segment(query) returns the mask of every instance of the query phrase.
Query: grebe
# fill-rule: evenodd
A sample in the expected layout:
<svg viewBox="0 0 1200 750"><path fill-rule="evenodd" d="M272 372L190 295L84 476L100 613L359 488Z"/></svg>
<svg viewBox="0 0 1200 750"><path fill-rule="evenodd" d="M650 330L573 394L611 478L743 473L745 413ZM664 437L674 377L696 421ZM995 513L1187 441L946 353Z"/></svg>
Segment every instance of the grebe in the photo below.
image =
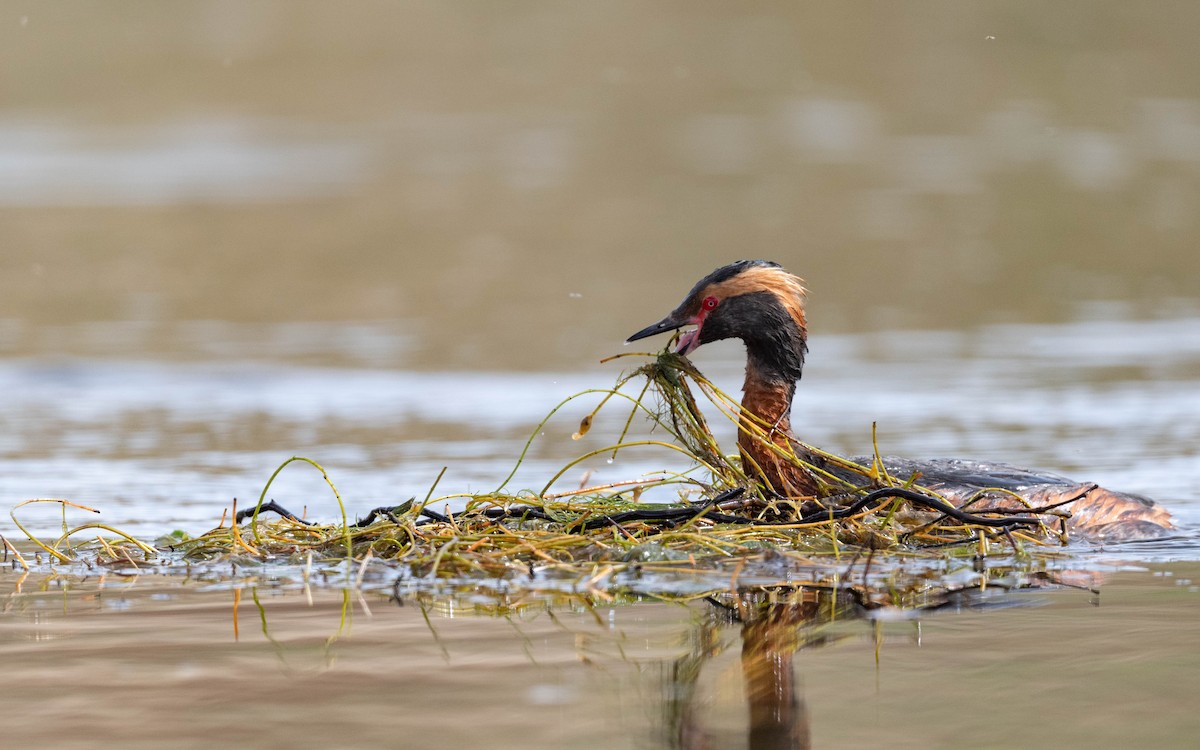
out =
<svg viewBox="0 0 1200 750"><path fill-rule="evenodd" d="M820 483L813 473L783 459L747 427L754 418L769 426L769 439L810 463L839 475L843 474L820 457L807 452L793 441L790 421L792 402L807 354L807 332L803 281L772 261L744 260L719 268L700 280L677 308L664 319L628 337L629 342L695 325L680 338L676 352L686 355L705 343L732 338L743 340L747 359L742 405L744 415L737 439L744 467L757 470L759 480L771 490L786 497L814 497L820 493ZM1052 474L1003 464L955 459L912 460L884 456L883 463L889 474L904 480L917 474L919 483L958 506L987 488L1016 493L1038 507L1075 499L1062 507L1072 512L1067 526L1072 535L1093 541L1122 541L1164 537L1173 529L1170 513L1145 497L1113 491ZM1001 491L988 499L1000 503L1009 498Z"/></svg>

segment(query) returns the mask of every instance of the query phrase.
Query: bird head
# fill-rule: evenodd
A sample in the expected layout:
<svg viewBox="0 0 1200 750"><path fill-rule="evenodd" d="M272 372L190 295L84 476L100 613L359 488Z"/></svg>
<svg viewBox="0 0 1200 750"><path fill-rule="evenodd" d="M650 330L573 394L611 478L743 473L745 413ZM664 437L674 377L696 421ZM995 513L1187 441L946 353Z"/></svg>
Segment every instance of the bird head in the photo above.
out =
<svg viewBox="0 0 1200 750"><path fill-rule="evenodd" d="M695 325L680 338L676 352L687 355L703 344L729 338L741 339L746 345L750 369L767 378L793 382L800 377L807 348L803 281L773 262L760 260L742 260L717 269L697 282L680 305L662 320L639 331L628 338L627 343L657 334Z"/></svg>

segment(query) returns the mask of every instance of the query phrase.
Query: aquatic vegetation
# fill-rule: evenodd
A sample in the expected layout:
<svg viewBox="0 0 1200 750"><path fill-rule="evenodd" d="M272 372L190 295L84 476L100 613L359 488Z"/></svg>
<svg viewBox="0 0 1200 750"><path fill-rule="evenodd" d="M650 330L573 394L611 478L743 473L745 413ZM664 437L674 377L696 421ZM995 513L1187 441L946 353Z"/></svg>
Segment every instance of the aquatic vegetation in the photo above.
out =
<svg viewBox="0 0 1200 750"><path fill-rule="evenodd" d="M988 571L988 559L1032 573L1042 572L1066 537L1063 510L1017 502L983 509L972 503L960 510L919 485L920 477L889 477L878 457L868 466L803 445L825 463L814 467L772 438L770 426L755 420L682 357L665 351L619 379L613 387L576 394L555 407L534 431L512 471L491 493L434 496L440 474L423 499L375 509L352 523L341 495L325 469L311 458L293 457L274 470L253 507L236 509L215 528L194 538L178 532L151 545L97 523L68 528L53 543L30 538L41 551L61 564L86 558L91 565L136 565L161 555L198 567L223 561L266 561L294 565L344 561L385 563L408 581L504 582L558 586L590 591L645 591L644 581L655 581L661 592L706 594L739 578L765 585L778 581L831 585L858 563L862 593L883 582L893 603L928 589L929 579L965 565ZM566 404L585 398L600 399L574 435L578 440L588 433L599 410L623 405L630 410L615 441L573 459L536 491L506 489L536 438ZM774 495L749 477L754 473L718 445L695 393L720 414L765 443L780 461L802 464L821 478L823 497L798 499ZM552 492L565 473L590 457L651 448L673 450L687 465L678 473ZM314 523L298 517L266 498L276 477L294 463L320 470L340 509L340 523ZM641 503L644 492L665 487L678 493L677 503ZM73 544L71 540L100 529L116 535ZM651 437L633 436L640 419L650 422Z"/></svg>

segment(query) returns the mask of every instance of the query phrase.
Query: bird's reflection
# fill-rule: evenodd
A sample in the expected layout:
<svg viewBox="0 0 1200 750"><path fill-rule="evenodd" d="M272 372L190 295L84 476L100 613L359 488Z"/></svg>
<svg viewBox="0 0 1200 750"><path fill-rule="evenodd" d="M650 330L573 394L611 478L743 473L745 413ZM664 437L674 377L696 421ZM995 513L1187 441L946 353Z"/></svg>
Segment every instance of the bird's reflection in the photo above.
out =
<svg viewBox="0 0 1200 750"><path fill-rule="evenodd" d="M741 643L740 669L743 691L748 707L747 746L753 750L774 750L811 747L810 719L801 681L793 664L795 652L863 634L861 629L835 627L840 623L859 621L879 638L879 613L916 619L917 614L934 610L1012 606L1013 601L987 598L983 577L976 584L954 589L926 589L920 597L903 597L903 606L895 606L897 591L886 586L781 585L740 588L737 592L707 597L708 608L696 626L689 653L674 661L668 670L664 745L681 750L704 750L724 746L706 726L706 708L697 688L705 665L723 651L723 644ZM1041 573L1026 576L1017 588L1028 589L1064 586L1095 590L1099 577L1084 572ZM997 577L1003 569L986 570L988 576Z"/></svg>
<svg viewBox="0 0 1200 750"><path fill-rule="evenodd" d="M749 708L748 747L757 750L811 747L809 716L802 689L793 665L793 656L798 650L834 639L822 626L838 620L859 619L865 611L854 598L837 589L804 587L742 589L736 596L709 597L710 608L697 628L692 651L674 663L667 693L677 698L667 702L666 733L667 745L684 750L699 750L720 746L705 728L703 710L695 689L704 665L720 652L720 631L731 626L738 628L741 644L740 667L744 693Z"/></svg>
<svg viewBox="0 0 1200 750"><path fill-rule="evenodd" d="M812 747L810 715L803 687L794 662L797 651L864 636L880 638L884 620L909 619L919 623L918 617L933 610L1003 607L1020 603L1002 595L1005 590L1068 586L1092 589L1099 579L1083 571L1029 572L1017 575L1010 567L956 566L953 573L927 568L862 573L851 579L846 575L828 582L785 583L742 585L693 601L687 606L693 615L683 631L683 649L653 660L661 669L659 709L652 711L657 745L682 750L706 750L730 746L730 730L745 738L736 743L757 750ZM481 598L480 590L464 585L456 594L420 587L404 592L397 586L396 603L414 602L424 612L471 614L518 619L526 611L545 611L553 617L568 613L593 618L606 636L598 640L588 635L575 643L581 657L588 664L604 664L595 647L622 639L611 628L614 596L580 592L536 592L518 589ZM747 711L745 720L726 721L728 681L727 660L718 658L740 648L736 670ZM633 596L623 603L635 606L655 597ZM568 617L560 625L573 631ZM623 651L617 659L630 660L630 654Z"/></svg>

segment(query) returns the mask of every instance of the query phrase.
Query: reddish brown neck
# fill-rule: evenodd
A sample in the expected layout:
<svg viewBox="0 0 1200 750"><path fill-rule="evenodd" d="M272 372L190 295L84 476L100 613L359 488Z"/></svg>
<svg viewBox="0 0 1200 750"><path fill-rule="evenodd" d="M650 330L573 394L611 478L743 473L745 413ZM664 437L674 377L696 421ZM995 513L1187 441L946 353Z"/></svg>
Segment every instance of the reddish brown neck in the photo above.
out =
<svg viewBox="0 0 1200 750"><path fill-rule="evenodd" d="M794 383L763 379L757 376L753 369L747 369L742 405L743 413L738 440L744 468L748 475L758 475L766 486L785 497L814 496L818 489L815 479L809 472L794 465L788 457L794 455L791 440L790 411L795 388Z"/></svg>

